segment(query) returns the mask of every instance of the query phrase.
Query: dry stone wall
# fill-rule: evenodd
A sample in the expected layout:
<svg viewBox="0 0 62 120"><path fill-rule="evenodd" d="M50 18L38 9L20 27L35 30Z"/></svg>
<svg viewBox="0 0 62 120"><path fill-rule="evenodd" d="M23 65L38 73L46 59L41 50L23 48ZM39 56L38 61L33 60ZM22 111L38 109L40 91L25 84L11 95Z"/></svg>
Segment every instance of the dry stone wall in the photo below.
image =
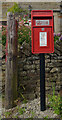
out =
<svg viewBox="0 0 62 120"><path fill-rule="evenodd" d="M39 55L33 55L31 52L30 45L24 42L22 46L20 48L18 59L18 81L19 81L18 85L19 91L20 89L19 95L21 95L21 92L23 94L25 98L29 99L33 99L39 97L40 93L40 59ZM48 97L48 94L52 94L52 86L54 87L55 85L55 93L58 94L61 88L62 82L62 50L61 45L62 47L62 42L60 42L58 41L55 45L55 52L52 54L45 54L45 79L46 83L45 81L46 87L46 94Z"/></svg>
<svg viewBox="0 0 62 120"><path fill-rule="evenodd" d="M32 54L31 51L30 45L25 42L24 42L22 46L20 48L18 54L18 95L21 96L22 96L21 93L23 94L26 99L30 100L36 98L40 96L40 58L38 54ZM52 89L53 91L52 86L56 85L55 86L55 93L58 94L61 90L62 92L62 49L61 45L62 47L62 42L58 42L55 44L55 48L54 51L56 51L52 54L45 54L45 78L46 92L46 96L48 96L48 94L52 94ZM2 83L3 81L2 87L2 91L4 91L5 83L5 67L6 69L5 62L4 58L3 56L2 65Z"/></svg>

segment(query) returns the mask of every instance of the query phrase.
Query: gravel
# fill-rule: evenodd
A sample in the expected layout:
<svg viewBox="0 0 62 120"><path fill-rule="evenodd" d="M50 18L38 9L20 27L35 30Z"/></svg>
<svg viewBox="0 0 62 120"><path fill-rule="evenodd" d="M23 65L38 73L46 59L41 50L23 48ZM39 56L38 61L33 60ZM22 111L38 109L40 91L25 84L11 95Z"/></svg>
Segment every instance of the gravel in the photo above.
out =
<svg viewBox="0 0 62 120"><path fill-rule="evenodd" d="M54 114L54 111L50 108L46 108L46 110L44 111L40 111L40 98L36 99L35 99L27 103L23 104L22 103L19 107L23 109L24 108L25 108L25 112L23 112L22 116L20 113L16 113L20 115L17 116L20 118L46 118L44 117L52 118L56 118L60 117L56 114ZM14 112L13 116L16 117L16 114Z"/></svg>
<svg viewBox="0 0 62 120"><path fill-rule="evenodd" d="M8 116L6 115L7 116L5 117L5 115L3 112L2 118L5 118L6 118L7 117L8 118L58 118L58 120L59 120L60 116L59 117L56 113L55 115L54 112L51 108L46 108L46 110L44 111L40 111L40 98L36 98L38 99L35 99L26 103L22 104L24 103L19 103L17 106L17 107L4 111L7 112L11 112L10 116Z"/></svg>

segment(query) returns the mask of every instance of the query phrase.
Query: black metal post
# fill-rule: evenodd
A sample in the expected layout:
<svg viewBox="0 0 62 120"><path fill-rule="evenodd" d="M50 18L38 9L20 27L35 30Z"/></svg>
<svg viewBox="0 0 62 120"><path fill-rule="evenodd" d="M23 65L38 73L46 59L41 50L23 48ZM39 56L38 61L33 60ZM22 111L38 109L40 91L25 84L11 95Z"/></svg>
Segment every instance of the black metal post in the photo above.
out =
<svg viewBox="0 0 62 120"><path fill-rule="evenodd" d="M45 55L46 54L42 53L40 55L40 107L41 111L44 111L46 109L45 102Z"/></svg>

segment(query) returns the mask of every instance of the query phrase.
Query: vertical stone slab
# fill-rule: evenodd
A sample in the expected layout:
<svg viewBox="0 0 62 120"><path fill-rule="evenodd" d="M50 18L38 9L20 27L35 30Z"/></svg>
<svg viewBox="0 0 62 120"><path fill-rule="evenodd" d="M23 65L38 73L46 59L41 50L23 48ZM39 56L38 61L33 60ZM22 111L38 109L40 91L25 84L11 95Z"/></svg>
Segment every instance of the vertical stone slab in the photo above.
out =
<svg viewBox="0 0 62 120"><path fill-rule="evenodd" d="M7 14L7 34L6 49L6 73L5 88L5 108L7 109L12 108L15 104L14 105L14 100L16 100L17 96L17 23L13 14L9 12Z"/></svg>

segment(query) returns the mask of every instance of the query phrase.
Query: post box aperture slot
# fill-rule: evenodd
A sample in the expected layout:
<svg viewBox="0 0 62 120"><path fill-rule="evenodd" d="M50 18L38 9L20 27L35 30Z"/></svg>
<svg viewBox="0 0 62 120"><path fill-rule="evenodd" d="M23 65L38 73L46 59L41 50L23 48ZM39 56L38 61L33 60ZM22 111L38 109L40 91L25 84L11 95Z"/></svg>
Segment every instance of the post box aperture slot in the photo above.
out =
<svg viewBox="0 0 62 120"><path fill-rule="evenodd" d="M42 17L38 16L39 17L36 16L32 18L35 19L52 19L52 16L40 16Z"/></svg>
<svg viewBox="0 0 62 120"><path fill-rule="evenodd" d="M36 20L35 22L36 26L38 26L49 25L49 20Z"/></svg>
<svg viewBox="0 0 62 120"><path fill-rule="evenodd" d="M39 32L39 43L40 47L45 46L47 46L47 32Z"/></svg>

